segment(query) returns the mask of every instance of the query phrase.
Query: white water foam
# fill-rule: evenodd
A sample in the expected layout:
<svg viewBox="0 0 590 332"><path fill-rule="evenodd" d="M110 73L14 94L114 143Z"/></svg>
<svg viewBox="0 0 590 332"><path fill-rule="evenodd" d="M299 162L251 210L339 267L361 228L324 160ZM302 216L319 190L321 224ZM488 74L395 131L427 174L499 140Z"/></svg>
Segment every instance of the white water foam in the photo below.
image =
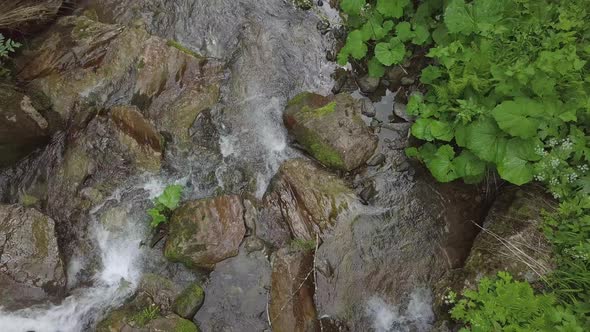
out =
<svg viewBox="0 0 590 332"><path fill-rule="evenodd" d="M98 319L103 315L105 310L120 305L126 298L132 294L141 278L141 271L142 251L140 244L144 236L144 227L131 220L125 225L123 230L113 233L98 223L90 230L95 238L102 262L103 267L94 277L94 283L93 287L77 289L60 304L47 307L32 307L13 312L7 312L0 310L0 332L23 332L27 331L44 332L77 332L86 330ZM71 265L68 270L69 274L77 267ZM79 260L74 260L73 265L81 265Z"/></svg>
<svg viewBox="0 0 590 332"><path fill-rule="evenodd" d="M377 332L389 332L430 331L435 318L432 309L432 295L430 290L421 288L415 290L411 293L410 300L407 306L403 311L397 306L388 303L380 297L373 297L367 303L366 312L373 322L373 329Z"/></svg>

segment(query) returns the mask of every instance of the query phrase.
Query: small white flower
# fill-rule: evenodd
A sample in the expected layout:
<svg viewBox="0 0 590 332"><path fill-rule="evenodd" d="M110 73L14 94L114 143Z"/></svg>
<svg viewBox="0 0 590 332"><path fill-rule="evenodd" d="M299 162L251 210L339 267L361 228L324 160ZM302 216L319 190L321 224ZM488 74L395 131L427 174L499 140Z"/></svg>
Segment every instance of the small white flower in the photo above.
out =
<svg viewBox="0 0 590 332"><path fill-rule="evenodd" d="M548 141L548 145L551 147L553 147L557 145L558 144L558 140L554 138L552 138Z"/></svg>
<svg viewBox="0 0 590 332"><path fill-rule="evenodd" d="M560 160L556 158L553 158L550 162L550 163L553 168L557 168L560 164Z"/></svg>
<svg viewBox="0 0 590 332"><path fill-rule="evenodd" d="M535 148L535 152L536 154L541 156L545 155L546 152L544 150L542 146L538 146Z"/></svg>
<svg viewBox="0 0 590 332"><path fill-rule="evenodd" d="M586 173L589 169L589 166L586 164L582 164L584 165L579 165L578 168L582 173Z"/></svg>
<svg viewBox="0 0 590 332"><path fill-rule="evenodd" d="M573 147L573 142L568 138L563 140L562 139L562 143L561 148L566 151L571 150Z"/></svg>
<svg viewBox="0 0 590 332"><path fill-rule="evenodd" d="M571 183L577 180L578 178L578 174L574 173L569 173L567 177L568 177L568 181Z"/></svg>
<svg viewBox="0 0 590 332"><path fill-rule="evenodd" d="M558 184L558 182L557 178L552 178L549 182L550 185L554 185L554 186Z"/></svg>

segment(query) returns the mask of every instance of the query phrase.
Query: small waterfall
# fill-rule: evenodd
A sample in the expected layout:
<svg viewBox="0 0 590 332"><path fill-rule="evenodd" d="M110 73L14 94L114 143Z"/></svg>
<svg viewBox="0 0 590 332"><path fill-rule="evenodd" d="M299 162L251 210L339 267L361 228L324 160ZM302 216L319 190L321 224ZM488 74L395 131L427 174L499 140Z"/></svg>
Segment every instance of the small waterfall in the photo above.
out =
<svg viewBox="0 0 590 332"><path fill-rule="evenodd" d="M125 222L114 227L108 225L111 220L98 220L103 204L96 207L91 211L93 224L89 227L88 231L95 244L94 252L97 253L100 265L92 278L92 286L75 289L71 294L59 304L48 306L38 306L11 312L0 311L0 332L22 332L26 331L45 332L72 332L87 331L111 308L115 308L124 302L127 298L133 294L141 279L144 256L144 251L141 245L147 234L147 224L143 218L131 218ZM129 191L140 190L142 194L131 197L134 202L138 196L140 200L151 199L157 196L164 190L165 182L159 178L150 178L141 185L132 187ZM88 262L89 258L77 256L71 261L68 267L68 282L70 286L77 284L76 275ZM121 200L123 189L118 189L105 202L115 202L119 206L130 206Z"/></svg>
<svg viewBox="0 0 590 332"><path fill-rule="evenodd" d="M0 329L4 332L21 332L25 331L46 332L75 332L87 330L108 308L117 306L133 293L141 278L141 271L142 251L140 244L145 235L145 227L139 222L130 220L121 231L113 232L96 222L91 231L96 241L102 264L102 269L95 274L93 287L78 289L60 304L47 307L34 307L8 313L0 310ZM79 262L73 262L76 266Z"/></svg>
<svg viewBox="0 0 590 332"><path fill-rule="evenodd" d="M420 288L413 291L410 296L409 302L405 310L401 310L398 306L392 305L388 303L383 299L379 297L372 297L367 303L366 312L373 323L373 327L376 332L408 332L413 331L424 332L430 330L435 317L431 307L432 305L432 295L429 290Z"/></svg>

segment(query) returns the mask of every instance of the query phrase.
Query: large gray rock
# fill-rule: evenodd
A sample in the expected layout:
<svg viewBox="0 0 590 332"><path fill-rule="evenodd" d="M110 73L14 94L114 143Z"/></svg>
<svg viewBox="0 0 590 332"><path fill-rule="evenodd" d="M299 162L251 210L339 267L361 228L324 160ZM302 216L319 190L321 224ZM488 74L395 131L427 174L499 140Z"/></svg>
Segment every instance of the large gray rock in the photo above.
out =
<svg viewBox="0 0 590 332"><path fill-rule="evenodd" d="M20 0L18 1L10 1L3 3L3 8L0 14L0 29L18 31L21 33L31 33L40 29L49 21L53 19L58 13L64 1L62 0Z"/></svg>
<svg viewBox="0 0 590 332"><path fill-rule="evenodd" d="M62 18L50 29L32 43L33 47L24 51L22 56L17 59L20 79L39 89L47 95L63 120L81 126L93 115L92 109L110 108L121 105L133 105L161 131L167 132L179 147L188 148L190 127L200 113L216 104L219 97L220 65L199 56L175 42L151 36L145 30L100 23L84 16L71 16Z"/></svg>
<svg viewBox="0 0 590 332"><path fill-rule="evenodd" d="M322 237L324 233L331 229L341 214L348 212L350 207L356 203L355 195L342 180L327 171L313 162L302 158L285 161L273 179L269 188L263 199L263 205L257 229L257 236L277 247L283 246L291 237L302 240L315 240L317 235Z"/></svg>
<svg viewBox="0 0 590 332"><path fill-rule="evenodd" d="M229 258L217 264L214 271L210 273L209 280L203 285L206 292L204 304L197 313L194 319L203 331L218 331L231 332L254 331L265 331L269 330L267 315L267 306L269 293L271 269L269 260L265 252L259 251L248 253L243 246L237 256Z"/></svg>
<svg viewBox="0 0 590 332"><path fill-rule="evenodd" d="M182 263L189 267L211 268L217 263L238 254L238 248L244 237L246 230L243 217L244 209L240 196L231 195L186 202L175 211L169 223L169 231L164 253L169 260Z"/></svg>
<svg viewBox="0 0 590 332"><path fill-rule="evenodd" d="M4 306L9 309L16 309L59 297L64 292L66 282L63 263L58 248L55 232L54 221L50 218L34 209L29 209L14 205L0 205L0 307Z"/></svg>
<svg viewBox="0 0 590 332"><path fill-rule="evenodd" d="M284 114L284 123L297 142L316 159L326 166L340 170L349 171L363 165L373 154L378 142L377 138L364 123L361 117L362 107L361 103L348 94L342 94L326 97L306 92L298 95L289 101L287 108Z"/></svg>
<svg viewBox="0 0 590 332"><path fill-rule="evenodd" d="M48 100L38 93L27 93L16 88L8 84L0 83L0 99L2 102L0 105L0 168L11 164L48 142L50 136L57 128L51 116L51 108Z"/></svg>
<svg viewBox="0 0 590 332"><path fill-rule="evenodd" d="M276 252L272 259L272 277L269 313L271 324L273 331L288 332L310 332L321 331L317 314L314 303L314 277L313 252L289 248L283 248Z"/></svg>

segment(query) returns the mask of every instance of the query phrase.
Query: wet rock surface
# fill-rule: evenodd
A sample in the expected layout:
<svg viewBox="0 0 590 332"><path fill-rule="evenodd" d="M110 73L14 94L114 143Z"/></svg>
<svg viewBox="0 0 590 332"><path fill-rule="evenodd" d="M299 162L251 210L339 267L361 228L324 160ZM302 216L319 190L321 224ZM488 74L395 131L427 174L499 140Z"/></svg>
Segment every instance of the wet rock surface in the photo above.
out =
<svg viewBox="0 0 590 332"><path fill-rule="evenodd" d="M326 316L345 325L352 331L371 330L376 319L370 303L382 303L381 309L407 311L414 290L431 288L447 271L462 266L469 253L473 240L478 232L477 223L482 221L486 210L485 194L476 187L459 183L439 184L420 166L407 159L403 150L408 145L406 127L395 141L387 141L388 133L382 129L377 153L382 153L385 159L356 176L354 183L357 193L363 196L367 206L357 209L355 215L337 224L333 231L333 235L325 238L316 255L317 269L317 291L315 301L319 317ZM417 320L420 326L430 326L434 316L426 316ZM392 323L407 326L409 318L400 315L398 320ZM416 303L429 308L429 296Z"/></svg>
<svg viewBox="0 0 590 332"><path fill-rule="evenodd" d="M273 256L272 261L272 276L269 311L270 318L273 331L278 331L285 332L292 331L305 332L320 331L320 325L314 303L314 278L313 251L288 248L279 249Z"/></svg>
<svg viewBox="0 0 590 332"><path fill-rule="evenodd" d="M347 171L352 170L364 164L373 154L377 145L377 137L372 134L361 118L362 104L347 94L341 94L331 97L327 97L310 93L303 93L290 100L284 115L284 123L289 131L308 153L323 164L332 168Z"/></svg>
<svg viewBox="0 0 590 332"><path fill-rule="evenodd" d="M66 281L64 267L57 245L57 240L55 236L55 225L53 220L34 209L15 205L0 205L0 306L10 309L17 309L45 301L59 298L64 293Z"/></svg>
<svg viewBox="0 0 590 332"><path fill-rule="evenodd" d="M14 163L31 152L47 143L51 135L57 130L59 125L52 113L51 105L47 99L41 94L34 91L23 91L10 84L4 83L0 83L0 100L2 100L0 107L0 168L8 166Z"/></svg>
<svg viewBox="0 0 590 332"><path fill-rule="evenodd" d="M174 301L172 310L177 314L182 317L186 319L192 319L203 304L205 295L203 289L199 283L192 283L182 291L182 292Z"/></svg>
<svg viewBox="0 0 590 332"><path fill-rule="evenodd" d="M208 282L203 285L206 294L203 306L197 313L194 319L203 331L226 331L230 332L253 331L265 331L269 330L267 315L267 302L269 295L271 268L267 255L264 251L247 252L242 247L238 256L227 259L217 264L215 270L210 274Z"/></svg>
<svg viewBox="0 0 590 332"><path fill-rule="evenodd" d="M151 36L141 29L100 23L84 16L69 16L61 19L36 42L31 43L36 46L25 51L24 56L18 58L19 78L47 94L63 121L82 127L84 120L93 115L92 109L108 108L121 105L135 105L146 118L153 121L160 131L168 132L181 147L186 148L189 140L189 129L199 113L217 103L219 96L220 66L186 50L179 44Z"/></svg>
<svg viewBox="0 0 590 332"><path fill-rule="evenodd" d="M499 271L506 271L519 280L525 280L533 284L552 271L555 263L551 254L551 247L540 228L542 220L541 214L543 210L551 210L554 203L553 199L544 192L543 188L532 185L522 187L506 186L498 194L482 226L482 230L475 240L470 253L463 267L448 272L445 276L436 286L436 304L438 308L445 306L443 298L450 289L458 293L466 289L474 289L481 277L494 277Z"/></svg>
<svg viewBox="0 0 590 332"><path fill-rule="evenodd" d="M244 208L240 196L224 196L188 202L184 204L176 210L170 221L169 232L164 253L169 260L182 263L189 267L211 268L218 262L238 254L238 249L246 231L243 216Z"/></svg>
<svg viewBox="0 0 590 332"><path fill-rule="evenodd" d="M341 214L345 214L356 201L355 195L342 180L311 161L300 158L287 161L279 169L263 199L261 215L257 229L258 236L277 247L283 247L291 237L302 240L315 240L317 235L321 237L334 226Z"/></svg>

